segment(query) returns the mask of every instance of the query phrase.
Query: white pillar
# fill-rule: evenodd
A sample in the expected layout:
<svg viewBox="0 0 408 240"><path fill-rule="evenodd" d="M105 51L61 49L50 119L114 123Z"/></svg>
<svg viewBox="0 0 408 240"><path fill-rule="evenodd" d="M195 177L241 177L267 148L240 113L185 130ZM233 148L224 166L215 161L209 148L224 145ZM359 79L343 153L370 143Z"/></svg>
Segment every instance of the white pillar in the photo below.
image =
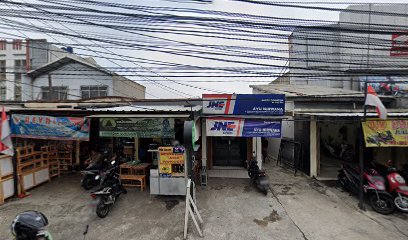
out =
<svg viewBox="0 0 408 240"><path fill-rule="evenodd" d="M255 141L255 146L256 160L260 169L262 169L262 142L260 137L256 137L254 143Z"/></svg>
<svg viewBox="0 0 408 240"><path fill-rule="evenodd" d="M202 119L202 125L201 123L202 128L202 132L201 136L202 140L201 146L202 156L202 166L205 167L206 167L207 163L207 143L206 128L206 124L205 119Z"/></svg>
<svg viewBox="0 0 408 240"><path fill-rule="evenodd" d="M310 123L310 176L313 177L317 177L318 171L318 155L317 157L318 151L317 147L318 141L317 128L317 124L316 120L311 120Z"/></svg>

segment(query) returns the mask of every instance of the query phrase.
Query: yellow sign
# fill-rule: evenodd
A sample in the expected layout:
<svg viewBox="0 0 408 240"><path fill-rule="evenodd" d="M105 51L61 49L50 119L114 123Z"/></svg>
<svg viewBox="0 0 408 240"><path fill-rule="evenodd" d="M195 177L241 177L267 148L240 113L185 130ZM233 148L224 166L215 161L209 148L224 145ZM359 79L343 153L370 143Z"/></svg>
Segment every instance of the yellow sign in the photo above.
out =
<svg viewBox="0 0 408 240"><path fill-rule="evenodd" d="M182 153L174 153L174 151L173 147L159 147L159 157L160 173L165 174L171 174L172 172L172 164L185 164L184 154Z"/></svg>
<svg viewBox="0 0 408 240"><path fill-rule="evenodd" d="M158 149L160 153L165 152L171 152L172 154L173 150L173 147L159 147L159 149Z"/></svg>
<svg viewBox="0 0 408 240"><path fill-rule="evenodd" d="M408 147L408 120L396 119L394 120L368 120L362 123L363 130L366 147Z"/></svg>
<svg viewBox="0 0 408 240"><path fill-rule="evenodd" d="M172 170L172 168L171 164L160 164L160 173L165 174L171 174Z"/></svg>

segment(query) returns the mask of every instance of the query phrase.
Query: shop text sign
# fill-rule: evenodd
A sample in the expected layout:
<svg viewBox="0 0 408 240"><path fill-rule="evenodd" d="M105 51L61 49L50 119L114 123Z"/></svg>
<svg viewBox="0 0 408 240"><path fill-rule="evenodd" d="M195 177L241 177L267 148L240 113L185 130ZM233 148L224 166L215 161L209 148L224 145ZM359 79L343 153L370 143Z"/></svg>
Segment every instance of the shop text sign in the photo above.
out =
<svg viewBox="0 0 408 240"><path fill-rule="evenodd" d="M174 119L166 118L100 118L100 129L99 133L101 137L127 137L150 138L175 138Z"/></svg>
<svg viewBox="0 0 408 240"><path fill-rule="evenodd" d="M362 123L363 128L366 147L408 147L408 120L399 120L386 120L385 121L379 120L368 120Z"/></svg>
<svg viewBox="0 0 408 240"><path fill-rule="evenodd" d="M281 94L239 94L235 95L231 94L203 94L203 113L206 114L234 115L256 115L279 116L283 116L285 112L285 95Z"/></svg>
<svg viewBox="0 0 408 240"><path fill-rule="evenodd" d="M89 119L82 117L58 117L38 115L34 115L12 114L11 119L11 130L14 137L32 138L43 139L54 139L79 140L83 140L87 141L89 138Z"/></svg>
<svg viewBox="0 0 408 240"><path fill-rule="evenodd" d="M258 119L245 119L223 118L207 118L206 121L206 130L207 136L220 136L243 137L257 137L280 138L281 136L281 122L279 121L268 120Z"/></svg>
<svg viewBox="0 0 408 240"><path fill-rule="evenodd" d="M391 43L390 56L397 57L408 56L408 32L403 32L399 33L395 33L391 35Z"/></svg>

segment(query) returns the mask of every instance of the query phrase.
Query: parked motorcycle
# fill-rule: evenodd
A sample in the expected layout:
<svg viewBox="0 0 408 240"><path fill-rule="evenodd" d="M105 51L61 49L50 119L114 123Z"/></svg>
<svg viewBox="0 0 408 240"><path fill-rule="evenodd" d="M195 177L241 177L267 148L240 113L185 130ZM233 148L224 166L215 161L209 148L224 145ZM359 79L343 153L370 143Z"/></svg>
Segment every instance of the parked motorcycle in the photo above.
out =
<svg viewBox="0 0 408 240"><path fill-rule="evenodd" d="M267 195L269 187L269 181L265 171L260 170L255 157L253 157L253 159L249 161L248 162L248 174L254 184L256 184L256 187L265 195Z"/></svg>
<svg viewBox="0 0 408 240"><path fill-rule="evenodd" d="M394 201L394 197L386 191L385 180L382 176L381 177L375 169L369 169L363 172L363 189L365 197L367 198L372 208L377 212L383 214L391 214L395 209ZM341 170L339 170L338 179L338 185L344 189L354 194L358 194L360 185L360 178L359 171L344 163Z"/></svg>
<svg viewBox="0 0 408 240"><path fill-rule="evenodd" d="M109 153L107 150L105 150L100 160L96 161L92 163L83 171L80 172L83 176L83 177L81 181L81 185L85 190L89 190L94 187L100 184L100 178L94 178L98 175L101 175L101 171L102 173L107 167L107 163L110 158Z"/></svg>
<svg viewBox="0 0 408 240"><path fill-rule="evenodd" d="M112 167L105 172L103 175L98 175L94 178L98 181L100 177L101 187L96 191L91 194L91 197L96 200L96 213L98 217L102 218L106 217L116 200L122 193L126 194L127 192L123 186L120 179L119 174L119 164L116 160L111 162Z"/></svg>
<svg viewBox="0 0 408 240"><path fill-rule="evenodd" d="M394 199L395 206L400 210L404 212L408 213L408 186L404 178L398 173L396 168L392 166L392 160L388 161L387 166L384 166L377 163L375 168L381 169L380 172L382 171L383 175L387 180L387 189L389 193L393 195Z"/></svg>
<svg viewBox="0 0 408 240"><path fill-rule="evenodd" d="M403 178L407 181L408 181L408 164L404 164L401 171L399 172Z"/></svg>
<svg viewBox="0 0 408 240"><path fill-rule="evenodd" d="M336 145L327 141L323 141L323 146L330 155L336 158L340 159L344 161L351 162L354 158L354 154L353 147L349 144L344 144Z"/></svg>

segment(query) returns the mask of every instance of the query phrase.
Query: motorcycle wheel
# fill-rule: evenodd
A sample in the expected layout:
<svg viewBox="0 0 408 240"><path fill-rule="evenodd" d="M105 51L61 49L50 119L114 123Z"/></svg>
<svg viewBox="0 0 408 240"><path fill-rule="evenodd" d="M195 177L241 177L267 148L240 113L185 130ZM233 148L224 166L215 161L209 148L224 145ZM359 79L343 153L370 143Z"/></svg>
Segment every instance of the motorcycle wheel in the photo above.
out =
<svg viewBox="0 0 408 240"><path fill-rule="evenodd" d="M92 180L91 177L87 176L86 176L82 179L81 184L81 186L86 190L90 190L93 186Z"/></svg>
<svg viewBox="0 0 408 240"><path fill-rule="evenodd" d="M108 214L110 210L111 206L111 204L105 204L105 199L101 199L97 205L96 209L96 213L98 217L103 218L105 218Z"/></svg>
<svg viewBox="0 0 408 240"><path fill-rule="evenodd" d="M263 189L261 190L264 195L267 196L268 192L268 191L267 187L263 187Z"/></svg>
<svg viewBox="0 0 408 240"><path fill-rule="evenodd" d="M346 182L347 181L344 174L343 173L339 173L338 175L336 184L338 188L339 187L341 188L345 191L348 191L347 187Z"/></svg>
<svg viewBox="0 0 408 240"><path fill-rule="evenodd" d="M370 205L372 206L373 210L381 214L383 214L385 215L393 213L395 209L394 201L393 201L392 197L382 194L379 195L379 199L377 199L377 195L375 194L371 194L369 198Z"/></svg>
<svg viewBox="0 0 408 240"><path fill-rule="evenodd" d="M406 196L399 196L395 198L394 201L396 207L403 212L408 213L408 197Z"/></svg>

